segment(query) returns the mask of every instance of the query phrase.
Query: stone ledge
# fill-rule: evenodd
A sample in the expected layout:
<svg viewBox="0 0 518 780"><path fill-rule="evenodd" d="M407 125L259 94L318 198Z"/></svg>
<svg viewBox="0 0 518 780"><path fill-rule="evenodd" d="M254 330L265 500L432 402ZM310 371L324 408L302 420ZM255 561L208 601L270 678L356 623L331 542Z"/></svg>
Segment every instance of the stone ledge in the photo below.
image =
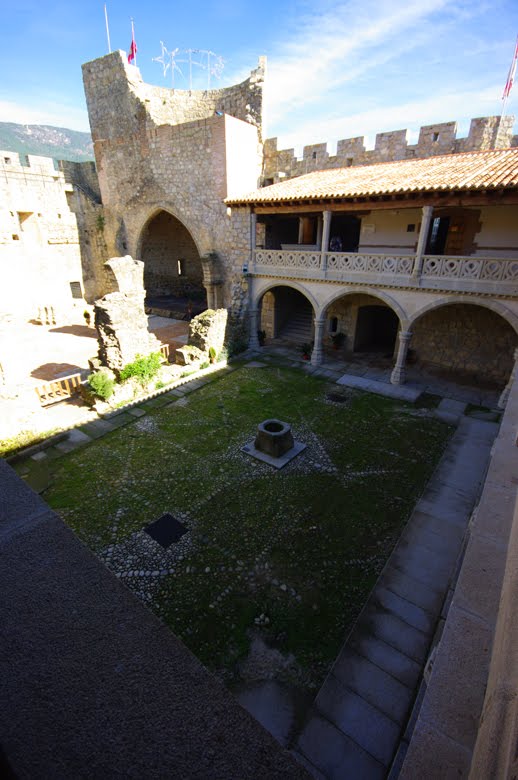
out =
<svg viewBox="0 0 518 780"><path fill-rule="evenodd" d="M200 780L215 778L273 780L302 779L310 776L236 701L171 632L129 592L75 536L38 496L28 489L7 464L0 462L1 493L12 498L2 509L1 524L4 535L0 542L2 556L0 621L3 627L0 657L0 689L3 703L0 713L0 741L3 749L2 766L21 779L35 777L71 778L104 777L179 777ZM39 522L19 523L38 512Z"/></svg>

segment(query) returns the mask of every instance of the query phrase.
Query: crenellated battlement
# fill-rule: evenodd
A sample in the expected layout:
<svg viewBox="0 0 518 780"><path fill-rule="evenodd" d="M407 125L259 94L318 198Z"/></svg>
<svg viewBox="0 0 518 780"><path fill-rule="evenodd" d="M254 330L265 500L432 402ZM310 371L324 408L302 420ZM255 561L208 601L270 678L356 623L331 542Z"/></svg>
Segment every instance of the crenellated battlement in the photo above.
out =
<svg viewBox="0 0 518 780"><path fill-rule="evenodd" d="M514 146L518 146L518 136L513 136L514 116L493 116L472 119L468 136L457 138L457 123L453 121L421 126L417 143L409 144L407 140L407 130L400 130L377 133L373 149L367 150L363 136L338 141L336 155L329 155L326 142L304 146L302 158L297 158L293 149L277 150L277 138L267 139L264 144L263 173L263 183L273 183L317 170L337 168L414 158L422 158L440 155Z"/></svg>
<svg viewBox="0 0 518 780"><path fill-rule="evenodd" d="M54 158L29 154L23 155L23 161L18 152L0 150L0 166L5 170L13 172L23 170L21 171L40 174L44 173L58 177L60 175L56 169Z"/></svg>

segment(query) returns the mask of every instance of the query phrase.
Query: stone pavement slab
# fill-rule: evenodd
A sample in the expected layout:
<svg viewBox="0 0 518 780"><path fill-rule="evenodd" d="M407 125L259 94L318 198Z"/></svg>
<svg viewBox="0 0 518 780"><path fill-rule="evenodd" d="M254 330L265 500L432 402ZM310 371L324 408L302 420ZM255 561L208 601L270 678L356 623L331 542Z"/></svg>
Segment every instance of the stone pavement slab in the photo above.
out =
<svg viewBox="0 0 518 780"><path fill-rule="evenodd" d="M144 416L147 412L143 409L139 407L136 407L128 409L128 413L137 418L140 417Z"/></svg>
<svg viewBox="0 0 518 780"><path fill-rule="evenodd" d="M337 678L342 684L362 697L370 704L382 712L395 722L402 722L408 713L413 697L413 691L367 659L345 646L339 655L332 669L332 673L319 693L315 701L317 708L320 697L326 695L325 688L333 686L333 679Z"/></svg>
<svg viewBox="0 0 518 780"><path fill-rule="evenodd" d="M369 660L378 667L410 689L415 688L421 674L421 666L412 659L378 637L368 632L363 626L359 625L348 641L348 647Z"/></svg>
<svg viewBox="0 0 518 780"><path fill-rule="evenodd" d="M400 726L345 686L336 678L335 685L327 686L323 695L319 697L317 706L320 713L331 722L336 724L344 734L353 738L355 742L381 763L388 767L400 738Z"/></svg>
<svg viewBox="0 0 518 780"><path fill-rule="evenodd" d="M437 409L443 412L448 412L458 416L459 417L463 415L465 411L467 405L464 401L456 400L449 398L443 398L440 402Z"/></svg>
<svg viewBox="0 0 518 780"><path fill-rule="evenodd" d="M350 374L346 374L337 379L338 384L359 389L388 397L407 401L411 402L415 402L422 392L422 388L410 387L406 385L394 385L366 377L354 376Z"/></svg>
<svg viewBox="0 0 518 780"><path fill-rule="evenodd" d="M386 773L386 768L372 756L361 748L357 743L342 732L321 716L316 715L304 728L299 738L295 752L299 752L304 756L311 757L311 762L320 770L324 777L330 780L342 780L346 778L372 778L372 780L384 780Z"/></svg>
<svg viewBox="0 0 518 780"><path fill-rule="evenodd" d="M362 624L372 633L418 663L423 663L426 658L431 638L426 634L410 625L393 613L383 610L373 599L362 613Z"/></svg>

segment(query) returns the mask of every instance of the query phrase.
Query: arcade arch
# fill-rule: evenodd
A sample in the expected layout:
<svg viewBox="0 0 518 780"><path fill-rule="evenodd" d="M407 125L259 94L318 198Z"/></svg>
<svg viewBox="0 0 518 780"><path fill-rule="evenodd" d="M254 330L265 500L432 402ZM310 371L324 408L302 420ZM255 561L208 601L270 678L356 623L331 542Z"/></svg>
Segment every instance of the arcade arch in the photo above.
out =
<svg viewBox="0 0 518 780"><path fill-rule="evenodd" d="M403 318L400 312L385 299L368 293L353 292L345 294L329 302L325 310L326 327L328 339L324 339L324 343L332 344L344 353L358 353L362 352L386 355L391 357L395 351L398 331Z"/></svg>
<svg viewBox="0 0 518 780"><path fill-rule="evenodd" d="M514 364L514 352L518 345L518 333L503 311L497 311L494 307L471 302L456 302L437 304L415 315L410 326L412 334L410 345L420 366L428 371L451 379L458 382L475 383L480 386L498 388L504 387L509 377Z"/></svg>
<svg viewBox="0 0 518 780"><path fill-rule="evenodd" d="M272 286L262 293L257 305L259 310L258 317L259 329L265 332L266 338L281 339L290 343L297 344L309 343L313 340L314 326L314 308L312 303L304 293L293 286L280 284Z"/></svg>

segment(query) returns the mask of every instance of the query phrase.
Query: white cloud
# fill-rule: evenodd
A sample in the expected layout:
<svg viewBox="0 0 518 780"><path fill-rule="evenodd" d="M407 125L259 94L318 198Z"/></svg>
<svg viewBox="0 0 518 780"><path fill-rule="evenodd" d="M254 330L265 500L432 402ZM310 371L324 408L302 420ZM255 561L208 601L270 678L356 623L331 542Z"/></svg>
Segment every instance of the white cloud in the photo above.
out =
<svg viewBox="0 0 518 780"><path fill-rule="evenodd" d="M301 19L293 34L277 54L271 56L269 66L270 78L267 95L269 120L274 124L292 110L321 99L322 95L397 57L404 51L422 46L429 36L437 34L437 25L432 29L426 26L427 20L450 4L452 0L411 0L403 5L373 0L349 0L321 6Z"/></svg>
<svg viewBox="0 0 518 780"><path fill-rule="evenodd" d="M361 136L365 136L365 144L367 148L373 148L376 133L406 129L410 130L407 139L410 144L417 140L417 131L421 126L444 121L459 121L459 136L467 134L470 118L495 114L498 101L494 99L499 93L500 85L495 85L482 90L471 89L460 93L456 91L447 91L417 100L397 104L383 108L382 112L377 108L370 110L341 116L310 118L306 121L297 124L292 131L280 134L278 138L278 148L282 149L294 147L297 155L301 156L303 144L328 142L328 152L334 153L337 140Z"/></svg>
<svg viewBox="0 0 518 780"><path fill-rule="evenodd" d="M31 107L13 101L5 100L0 100L0 121L24 124L41 124L67 128L75 130L89 132L89 125L87 111L79 107L53 102L47 102L43 105L32 102Z"/></svg>

